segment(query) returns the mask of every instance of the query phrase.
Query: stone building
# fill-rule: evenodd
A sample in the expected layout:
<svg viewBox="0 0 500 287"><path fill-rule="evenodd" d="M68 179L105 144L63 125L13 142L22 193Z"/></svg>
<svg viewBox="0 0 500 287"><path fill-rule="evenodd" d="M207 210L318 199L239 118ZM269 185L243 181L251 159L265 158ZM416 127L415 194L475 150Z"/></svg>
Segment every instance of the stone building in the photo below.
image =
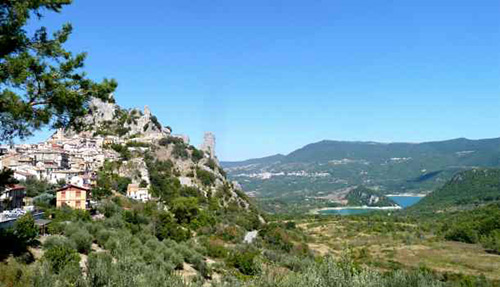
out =
<svg viewBox="0 0 500 287"><path fill-rule="evenodd" d="M16 208L22 208L23 204L23 199L25 196L25 187L21 185L15 184L11 185L8 185L0 196L0 211L13 209Z"/></svg>
<svg viewBox="0 0 500 287"><path fill-rule="evenodd" d="M213 133L209 132L205 132L204 137L204 139L202 145L201 144L200 149L208 155L209 155L210 158L215 159L216 155L215 154L215 144L216 146L215 136Z"/></svg>

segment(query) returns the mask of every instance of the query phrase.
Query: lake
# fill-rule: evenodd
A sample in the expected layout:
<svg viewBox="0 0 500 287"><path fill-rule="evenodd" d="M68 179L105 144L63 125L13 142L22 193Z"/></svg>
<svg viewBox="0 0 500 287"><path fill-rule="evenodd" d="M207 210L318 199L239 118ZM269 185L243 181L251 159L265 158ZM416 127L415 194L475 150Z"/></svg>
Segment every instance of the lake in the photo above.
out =
<svg viewBox="0 0 500 287"><path fill-rule="evenodd" d="M391 199L403 208L405 208L415 204L420 201L423 197L417 196L389 196L390 200Z"/></svg>
<svg viewBox="0 0 500 287"><path fill-rule="evenodd" d="M318 212L321 214L328 214L349 215L361 214L376 211L378 210L376 209L362 209L358 208L354 209L346 208L345 209L335 210L323 210ZM419 201L424 197L416 196L389 196L390 200L391 199L403 208L405 208L417 203Z"/></svg>

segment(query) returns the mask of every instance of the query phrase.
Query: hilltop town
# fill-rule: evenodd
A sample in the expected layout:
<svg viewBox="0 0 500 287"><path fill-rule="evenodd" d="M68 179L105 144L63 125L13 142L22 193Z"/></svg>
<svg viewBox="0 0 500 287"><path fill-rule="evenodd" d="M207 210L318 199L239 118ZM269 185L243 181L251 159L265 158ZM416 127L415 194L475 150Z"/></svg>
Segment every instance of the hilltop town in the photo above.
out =
<svg viewBox="0 0 500 287"><path fill-rule="evenodd" d="M152 146L164 143L175 143L177 147L181 146L195 148L189 145L189 137L185 135L178 135L172 134L172 128L162 126L146 105L143 111L136 109L124 110L114 103L106 103L94 98L90 106L90 112L82 121L86 129L79 131L59 129L46 141L35 144L16 144L0 146L0 169L7 168L13 170L15 179L21 182L29 180L45 181L51 184L70 185L87 191L96 186L97 182L97 173L106 163L121 162L120 168L116 171L119 176L130 178L126 195L131 198L146 201L152 198L149 189L149 173L143 155L150 150ZM21 208L26 202L23 192L15 192L23 189L22 185L17 184L7 187L6 191L2 196L2 202L8 202L10 206L2 206L2 209ZM215 153L215 137L213 133L207 132L199 149L206 159L218 163ZM179 165L179 169L187 173L192 166L193 162L186 164L184 156L179 157L173 156L171 151L159 156L175 161ZM191 178L181 174L178 178L181 184L187 186L195 186L199 185ZM58 197L57 206L65 204L75 207L71 200L62 200ZM214 169L204 168L210 171Z"/></svg>

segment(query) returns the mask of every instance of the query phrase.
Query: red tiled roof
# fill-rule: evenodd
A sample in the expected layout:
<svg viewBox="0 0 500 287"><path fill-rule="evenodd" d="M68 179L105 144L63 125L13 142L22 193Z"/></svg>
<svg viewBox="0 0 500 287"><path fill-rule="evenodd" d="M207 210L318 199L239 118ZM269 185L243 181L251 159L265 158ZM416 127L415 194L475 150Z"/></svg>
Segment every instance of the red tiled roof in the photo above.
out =
<svg viewBox="0 0 500 287"><path fill-rule="evenodd" d="M26 187L18 184L10 184L12 185L7 185L7 189L10 191L11 190L24 190L25 188Z"/></svg>
<svg viewBox="0 0 500 287"><path fill-rule="evenodd" d="M69 184L57 190L58 191L60 191L68 189L72 187L75 188L86 191L88 191L91 189L71 184Z"/></svg>

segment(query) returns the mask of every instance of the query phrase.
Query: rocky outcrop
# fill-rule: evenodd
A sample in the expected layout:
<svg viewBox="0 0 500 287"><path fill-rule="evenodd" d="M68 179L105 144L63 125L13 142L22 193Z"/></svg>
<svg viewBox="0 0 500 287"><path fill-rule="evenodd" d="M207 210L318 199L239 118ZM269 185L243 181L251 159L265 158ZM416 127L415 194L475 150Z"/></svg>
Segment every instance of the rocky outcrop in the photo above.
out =
<svg viewBox="0 0 500 287"><path fill-rule="evenodd" d="M82 120L86 130L82 133L86 136L93 135L116 136L123 138L145 138L158 139L166 136L171 133L171 129L161 125L156 117L151 112L147 105L143 111L136 109L123 109L115 103L109 102L105 102L94 97L89 104L89 113ZM65 132L67 136L73 136L76 132L69 130Z"/></svg>

